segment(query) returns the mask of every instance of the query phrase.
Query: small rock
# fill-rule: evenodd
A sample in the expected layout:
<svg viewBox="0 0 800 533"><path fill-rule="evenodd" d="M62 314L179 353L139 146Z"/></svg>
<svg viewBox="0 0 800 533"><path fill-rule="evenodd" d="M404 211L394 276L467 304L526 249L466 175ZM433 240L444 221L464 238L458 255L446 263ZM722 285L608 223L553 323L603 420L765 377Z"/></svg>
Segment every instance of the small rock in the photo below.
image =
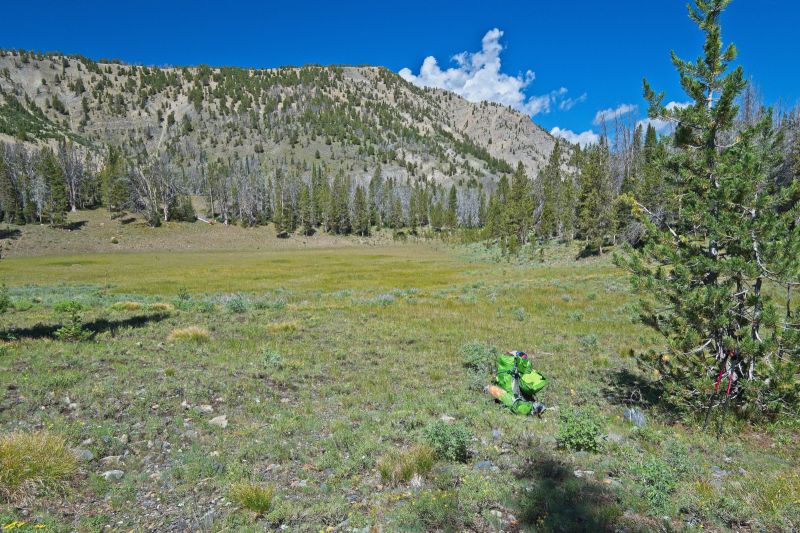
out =
<svg viewBox="0 0 800 533"><path fill-rule="evenodd" d="M127 445L129 441L129 437L127 434L123 434L120 438L119 436L119 442L124 446L126 446Z"/></svg>
<svg viewBox="0 0 800 533"><path fill-rule="evenodd" d="M285 404L290 402L291 400L288 398L285 397L280 399L280 403L281 403Z"/></svg>
<svg viewBox="0 0 800 533"><path fill-rule="evenodd" d="M612 488L618 488L622 486L622 484L619 480L612 478L607 478L603 480L604 484Z"/></svg>
<svg viewBox="0 0 800 533"><path fill-rule="evenodd" d="M455 421L455 418L451 416L447 415L442 415L440 418L441 421L449 423Z"/></svg>
<svg viewBox="0 0 800 533"><path fill-rule="evenodd" d="M197 406L197 410L198 410L204 413L212 413L214 410L212 406L208 404L205 404Z"/></svg>
<svg viewBox="0 0 800 533"><path fill-rule="evenodd" d="M227 427L228 423L228 421L226 415L220 415L209 420L209 424L217 426L223 428L223 429Z"/></svg>
<svg viewBox="0 0 800 533"><path fill-rule="evenodd" d="M183 400L180 405L181 405L181 407L185 409L189 409L191 407L189 403L185 400Z"/></svg>
<svg viewBox="0 0 800 533"><path fill-rule="evenodd" d="M478 470L484 470L489 469L493 466L492 462L488 460L483 460L485 461L480 461L475 464L474 468Z"/></svg>
<svg viewBox="0 0 800 533"><path fill-rule="evenodd" d="M625 408L623 415L623 419L627 421L640 428L646 426L646 421L644 413L637 408Z"/></svg>
<svg viewBox="0 0 800 533"><path fill-rule="evenodd" d="M118 470L114 469L116 470L111 470L104 472L101 474L104 479L108 481L113 480L119 480L124 476L124 472L122 470Z"/></svg>
<svg viewBox="0 0 800 533"><path fill-rule="evenodd" d="M75 450L75 454L80 460L88 462L92 461L94 458L94 454L88 449L79 448Z"/></svg>
<svg viewBox="0 0 800 533"><path fill-rule="evenodd" d="M574 476L578 478L586 478L590 477L594 475L594 471L588 470L575 470L574 472Z"/></svg>
<svg viewBox="0 0 800 533"><path fill-rule="evenodd" d="M494 440L498 440L500 439L502 434L500 430L498 429L494 429L492 432L492 436Z"/></svg>
<svg viewBox="0 0 800 533"><path fill-rule="evenodd" d="M104 465L117 464L121 463L122 456L120 455L116 455L114 456L107 456L100 459L100 464Z"/></svg>

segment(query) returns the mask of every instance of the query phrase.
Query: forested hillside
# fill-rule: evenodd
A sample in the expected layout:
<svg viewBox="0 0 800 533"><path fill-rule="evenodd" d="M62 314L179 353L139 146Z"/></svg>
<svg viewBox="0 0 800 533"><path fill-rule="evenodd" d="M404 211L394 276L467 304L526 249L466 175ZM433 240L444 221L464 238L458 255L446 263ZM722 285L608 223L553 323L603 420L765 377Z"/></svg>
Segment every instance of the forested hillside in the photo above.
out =
<svg viewBox="0 0 800 533"><path fill-rule="evenodd" d="M65 176L70 208L98 205L149 211L154 220L160 203L163 220L183 195L205 194L213 211L202 216L218 216L221 221L254 224L268 221L289 203L293 212L288 229L299 227L303 183L310 187L316 175L334 187L338 175L352 203L358 184L366 188L374 175L384 178L387 190L383 219L400 213L407 224L423 193L412 194L417 188L446 208L449 191L454 185L461 202L458 218L464 225L477 225L480 201L501 175L510 173L519 162L532 177L545 166L555 140L524 115L493 103L472 104L447 91L419 89L381 67L307 67L263 70L236 68L158 68L23 51L4 51L0 57L0 132L8 143L25 142L15 147L6 147L5 165L18 189L32 189L32 199L20 190L18 203L28 220L51 218L43 186L21 186L22 176L48 183L40 164L31 163L42 143L48 143L65 158L67 152L78 151L80 181L98 179L98 186L80 187L72 176ZM157 198L143 198L136 194L142 188L153 189L154 166L161 174ZM125 184L112 183L124 175ZM12 214L17 207L5 205Z"/></svg>

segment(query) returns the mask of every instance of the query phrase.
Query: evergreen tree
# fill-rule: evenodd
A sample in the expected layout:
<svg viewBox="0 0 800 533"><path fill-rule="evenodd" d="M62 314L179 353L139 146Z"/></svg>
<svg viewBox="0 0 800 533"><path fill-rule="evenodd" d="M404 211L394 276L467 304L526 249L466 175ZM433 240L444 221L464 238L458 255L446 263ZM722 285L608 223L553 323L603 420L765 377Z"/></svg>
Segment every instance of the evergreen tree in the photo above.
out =
<svg viewBox="0 0 800 533"><path fill-rule="evenodd" d="M580 174L580 188L577 205L577 227L579 235L587 242L587 250L602 253L605 240L610 228L610 176L608 168L608 148L603 139L600 144L591 146L586 149L583 158L583 163Z"/></svg>
<svg viewBox="0 0 800 533"><path fill-rule="evenodd" d="M751 126L744 125L733 144L728 137L737 114L736 97L746 85L741 67L728 70L737 53L733 44L723 48L719 19L729 0L699 0L688 12L705 34L704 55L695 62L683 61L673 54L673 63L693 104L683 109L666 109L662 104L663 94L655 94L645 81L644 87L651 117L676 121L675 150L656 165L669 184L669 193L680 201L666 217L654 217L645 205L639 205L647 230L642 249L632 250L618 262L632 271L634 286L640 293L643 319L666 338L668 349L666 354L651 353L640 356L641 364L659 376L658 384L672 404L689 413L710 413L713 405L724 403L744 416L759 418L785 413L796 416L800 395L800 332L789 303L783 316L772 296L779 289L788 290L797 283L800 267L800 227L796 223L800 209L796 200L797 182L783 187L777 178L780 136L774 131L769 114ZM722 375L730 382L731 397L706 393Z"/></svg>
<svg viewBox="0 0 800 533"><path fill-rule="evenodd" d="M22 197L19 190L15 185L10 169L6 165L1 153L0 156L0 204L2 207L3 217L6 222L14 224L24 224L25 222L23 211Z"/></svg>
<svg viewBox="0 0 800 533"><path fill-rule="evenodd" d="M365 192L363 186L356 186L353 203L353 232L362 236L368 236L370 232L370 216Z"/></svg>
<svg viewBox="0 0 800 533"><path fill-rule="evenodd" d="M533 199L531 183L520 161L513 176L510 191L505 194L502 177L498 189L498 198L499 204L495 207L499 211L508 209L504 217L501 212L497 215L502 222L505 217L505 227L502 233L507 237L513 237L518 244L526 244L532 223L533 211ZM506 201L502 200L505 195Z"/></svg>
<svg viewBox="0 0 800 533"><path fill-rule="evenodd" d="M560 211L562 207L561 190L562 179L561 172L561 153L560 144L557 139L547 164L540 177L542 190L541 211L538 227L540 237L546 240L558 236L562 230L561 226L562 218Z"/></svg>
<svg viewBox="0 0 800 533"><path fill-rule="evenodd" d="M49 147L42 150L39 162L39 171L43 177L47 188L43 210L43 216L49 220L50 225L60 225L66 223L66 217L69 206L65 178L57 159L52 151Z"/></svg>
<svg viewBox="0 0 800 533"><path fill-rule="evenodd" d="M309 185L302 184L298 196L298 201L299 223L301 232L305 235L312 235L314 231L315 223L314 225L313 206Z"/></svg>
<svg viewBox="0 0 800 533"><path fill-rule="evenodd" d="M457 192L455 185L451 185L448 196L448 200L446 218L446 224L449 228L453 228L457 227L458 223L457 214L458 207Z"/></svg>

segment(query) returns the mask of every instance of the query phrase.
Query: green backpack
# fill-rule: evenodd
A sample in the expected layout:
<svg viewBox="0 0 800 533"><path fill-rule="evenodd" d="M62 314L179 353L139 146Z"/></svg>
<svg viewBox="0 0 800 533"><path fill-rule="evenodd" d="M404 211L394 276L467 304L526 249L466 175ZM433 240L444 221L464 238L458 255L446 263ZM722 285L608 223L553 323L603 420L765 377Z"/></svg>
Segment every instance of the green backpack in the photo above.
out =
<svg viewBox="0 0 800 533"><path fill-rule="evenodd" d="M496 383L507 393L499 400L516 414L529 415L533 407L533 401L536 394L546 386L547 382L545 377L533 369L527 355L523 352L516 351L499 355L497 361Z"/></svg>

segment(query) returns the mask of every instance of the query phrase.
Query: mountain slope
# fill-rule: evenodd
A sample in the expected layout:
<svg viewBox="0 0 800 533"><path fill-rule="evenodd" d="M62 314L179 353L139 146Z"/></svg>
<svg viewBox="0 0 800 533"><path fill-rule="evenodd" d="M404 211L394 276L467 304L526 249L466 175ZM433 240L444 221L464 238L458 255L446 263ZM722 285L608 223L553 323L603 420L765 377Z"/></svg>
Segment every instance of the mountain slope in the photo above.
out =
<svg viewBox="0 0 800 533"><path fill-rule="evenodd" d="M253 165L296 167L302 174L315 160L333 170L343 169L356 179L369 177L380 164L384 175L403 180L427 179L440 183L486 182L522 163L533 178L546 163L555 140L526 116L495 103L471 103L448 91L417 88L383 67L310 66L263 69L193 67L159 68L93 61L83 57L16 51L0 51L0 133L36 142L65 135L101 153L107 144L118 146L130 154L167 150L190 181L204 172L206 162L219 159Z"/></svg>

